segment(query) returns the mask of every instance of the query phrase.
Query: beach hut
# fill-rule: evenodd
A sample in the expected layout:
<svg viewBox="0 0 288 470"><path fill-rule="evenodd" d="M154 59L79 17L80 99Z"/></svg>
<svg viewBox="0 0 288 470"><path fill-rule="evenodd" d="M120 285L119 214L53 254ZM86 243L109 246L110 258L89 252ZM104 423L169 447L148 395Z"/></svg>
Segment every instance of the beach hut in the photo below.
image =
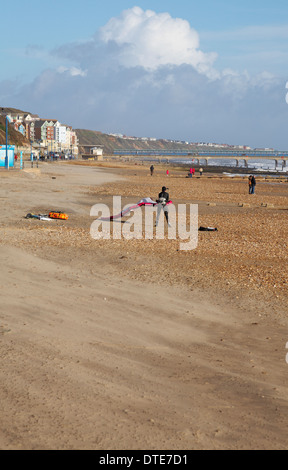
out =
<svg viewBox="0 0 288 470"><path fill-rule="evenodd" d="M14 167L14 156L15 146L13 145L7 145L7 153L9 165L9 167ZM7 167L6 154L6 145L0 145L0 167Z"/></svg>

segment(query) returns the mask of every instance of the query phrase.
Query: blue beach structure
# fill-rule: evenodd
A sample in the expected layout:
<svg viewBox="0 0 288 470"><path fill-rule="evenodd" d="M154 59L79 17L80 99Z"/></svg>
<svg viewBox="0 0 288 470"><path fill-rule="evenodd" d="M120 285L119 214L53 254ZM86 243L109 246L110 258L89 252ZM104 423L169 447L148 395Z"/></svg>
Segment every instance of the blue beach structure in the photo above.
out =
<svg viewBox="0 0 288 470"><path fill-rule="evenodd" d="M6 160L6 145L0 145L0 167L5 167L7 168L9 163L9 168L12 167L14 167L14 158L15 146L13 145L8 145L7 147L7 151L8 163Z"/></svg>

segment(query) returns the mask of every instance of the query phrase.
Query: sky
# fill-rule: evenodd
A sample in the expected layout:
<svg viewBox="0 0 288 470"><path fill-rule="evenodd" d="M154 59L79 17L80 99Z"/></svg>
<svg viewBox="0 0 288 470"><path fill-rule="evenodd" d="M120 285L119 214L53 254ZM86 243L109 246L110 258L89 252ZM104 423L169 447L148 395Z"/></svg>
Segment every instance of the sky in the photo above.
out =
<svg viewBox="0 0 288 470"><path fill-rule="evenodd" d="M131 136L161 138L198 142L209 142L288 150L288 0L243 0L239 2L228 0L152 0L108 0L104 1L92 0L52 0L48 3L29 0L29 6L21 0L1 4L0 41L0 106L18 108L48 119L55 119L74 128L88 129Z"/></svg>

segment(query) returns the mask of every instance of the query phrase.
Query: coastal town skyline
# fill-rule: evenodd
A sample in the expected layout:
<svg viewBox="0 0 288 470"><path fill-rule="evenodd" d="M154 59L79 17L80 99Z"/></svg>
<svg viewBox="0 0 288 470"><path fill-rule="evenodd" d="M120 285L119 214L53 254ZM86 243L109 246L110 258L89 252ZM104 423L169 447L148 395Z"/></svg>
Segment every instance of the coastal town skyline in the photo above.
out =
<svg viewBox="0 0 288 470"><path fill-rule="evenodd" d="M37 114L27 112L11 108L5 108L0 106L0 117L7 118L7 122L17 131L25 137L31 142L43 142L46 146L52 141L57 142L65 148L66 146L69 149L80 144L76 134L76 130L72 128L69 124L63 124L56 118L45 118L41 117ZM225 142L197 142L189 140L181 140L165 138L159 138L148 136L136 136L110 132L108 136L114 137L126 140L132 140L146 142L164 141L181 145L192 145L200 147L209 147L227 149L231 148L241 150L256 150L271 151L279 149L259 147L253 149L250 145L244 144L236 144ZM99 131L91 129L85 129L94 132L99 132Z"/></svg>

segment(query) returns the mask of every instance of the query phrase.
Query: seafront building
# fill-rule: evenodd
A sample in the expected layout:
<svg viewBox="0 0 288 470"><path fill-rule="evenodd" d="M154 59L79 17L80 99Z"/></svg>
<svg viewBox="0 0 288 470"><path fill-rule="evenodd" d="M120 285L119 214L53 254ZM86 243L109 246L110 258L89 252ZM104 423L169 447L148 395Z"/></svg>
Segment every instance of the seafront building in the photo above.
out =
<svg viewBox="0 0 288 470"><path fill-rule="evenodd" d="M42 119L37 114L33 114L17 112L13 113L9 112L5 112L5 108L0 111L0 115L4 116L14 128L30 141L34 148L38 148L39 153L60 152L73 154L78 153L78 141L76 133L71 126L60 123L57 119Z"/></svg>

